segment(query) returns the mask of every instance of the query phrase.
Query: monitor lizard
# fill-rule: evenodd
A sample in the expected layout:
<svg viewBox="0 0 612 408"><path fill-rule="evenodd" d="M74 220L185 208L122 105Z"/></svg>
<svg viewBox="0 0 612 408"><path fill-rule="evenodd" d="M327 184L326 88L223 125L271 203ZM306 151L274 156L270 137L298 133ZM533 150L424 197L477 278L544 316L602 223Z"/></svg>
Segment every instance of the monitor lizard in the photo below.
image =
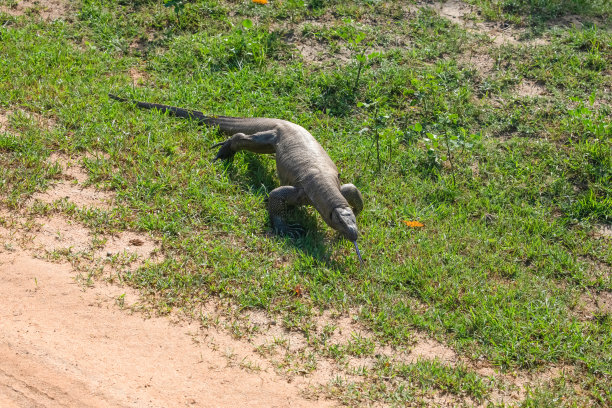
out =
<svg viewBox="0 0 612 408"><path fill-rule="evenodd" d="M212 148L220 147L213 161L231 159L236 152L243 150L264 154L275 154L277 171L281 186L270 192L267 206L273 230L283 235L291 231L285 219L288 207L299 205L312 205L327 224L353 243L360 262L364 264L357 243L359 233L355 217L363 208L363 199L359 190L352 184L340 184L339 174L336 166L323 148L307 130L296 124L285 120L268 118L247 118L220 116L206 116L202 112L171 106L130 100L109 94L110 98L122 102L132 103L141 108L154 109L180 117L195 120L202 124L216 126L225 134L232 136L224 142L214 144Z"/></svg>

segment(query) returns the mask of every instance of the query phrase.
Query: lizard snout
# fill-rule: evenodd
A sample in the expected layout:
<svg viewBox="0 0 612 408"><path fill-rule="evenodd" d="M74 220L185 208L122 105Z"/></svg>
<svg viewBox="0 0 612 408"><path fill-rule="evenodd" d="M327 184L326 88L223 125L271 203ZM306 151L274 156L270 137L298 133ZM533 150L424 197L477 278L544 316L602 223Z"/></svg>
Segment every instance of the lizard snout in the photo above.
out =
<svg viewBox="0 0 612 408"><path fill-rule="evenodd" d="M357 227L355 215L351 209L347 207L336 207L332 212L331 220L333 225L331 226L340 232L344 237L350 241L355 242L358 238L359 233Z"/></svg>

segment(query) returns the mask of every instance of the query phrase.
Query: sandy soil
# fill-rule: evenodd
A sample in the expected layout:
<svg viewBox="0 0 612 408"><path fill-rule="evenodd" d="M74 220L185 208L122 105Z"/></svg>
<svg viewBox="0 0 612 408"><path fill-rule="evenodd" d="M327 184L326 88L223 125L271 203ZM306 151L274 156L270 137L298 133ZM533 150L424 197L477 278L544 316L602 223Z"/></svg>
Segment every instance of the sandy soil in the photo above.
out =
<svg viewBox="0 0 612 408"><path fill-rule="evenodd" d="M251 373L237 367L228 367L224 356L206 346L195 342L189 334L195 327L171 324L165 317L148 319L120 310L114 301L127 290L102 284L84 291L81 286L74 283L70 265L52 263L35 258L20 250L0 252L0 407L181 407L186 406L209 407L227 406L240 407L294 407L327 406L331 404L303 399L298 388L269 372Z"/></svg>
<svg viewBox="0 0 612 408"><path fill-rule="evenodd" d="M13 7L7 6L0 6L0 11L4 12L10 15L19 16L26 14L28 12L32 12L39 15L43 20L51 21L64 18L66 17L70 2L66 0L19 0Z"/></svg>

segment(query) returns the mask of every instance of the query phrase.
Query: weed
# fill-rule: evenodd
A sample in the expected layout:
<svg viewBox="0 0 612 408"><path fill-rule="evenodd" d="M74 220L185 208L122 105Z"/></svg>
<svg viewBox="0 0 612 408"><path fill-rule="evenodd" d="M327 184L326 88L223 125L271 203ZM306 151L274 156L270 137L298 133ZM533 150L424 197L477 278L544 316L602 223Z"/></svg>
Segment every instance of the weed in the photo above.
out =
<svg viewBox="0 0 612 408"><path fill-rule="evenodd" d="M380 146L380 131L384 128L389 117L388 115L379 115L379 105L384 102L382 98L371 103L367 103L363 102L358 103L358 107L362 107L371 112L372 116L368 124L371 128L364 128L360 133L364 131L369 131L373 133L374 139L373 143L376 147L377 166L377 170L379 173L381 169Z"/></svg>
<svg viewBox="0 0 612 408"><path fill-rule="evenodd" d="M186 0L163 0L164 4L164 7L172 7L173 9L178 22L179 22L180 25L180 14L184 8L185 6Z"/></svg>

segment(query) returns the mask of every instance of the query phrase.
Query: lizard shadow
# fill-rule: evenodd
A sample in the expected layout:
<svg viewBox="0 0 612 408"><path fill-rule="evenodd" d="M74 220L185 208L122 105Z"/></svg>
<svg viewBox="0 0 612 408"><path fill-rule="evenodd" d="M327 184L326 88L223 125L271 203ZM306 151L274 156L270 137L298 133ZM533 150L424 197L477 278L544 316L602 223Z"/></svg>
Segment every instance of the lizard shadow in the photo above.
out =
<svg viewBox="0 0 612 408"><path fill-rule="evenodd" d="M225 162L224 166L226 173L232 182L237 185L255 195L265 198L268 196L269 192L278 187L278 182L270 168L270 165L265 158L264 160L256 155L249 152L244 152Z"/></svg>
<svg viewBox="0 0 612 408"><path fill-rule="evenodd" d="M287 223L296 227L291 235L279 235L272 230L270 221L268 217L266 225L262 226L262 233L292 247L331 268L336 268L340 267L332 258L332 253L325 239L325 226L318 221L319 216L312 207L300 206L290 208L287 215ZM253 194L261 196L266 206L269 193L279 185L275 169L271 169L271 162L267 159L262 159L260 155L244 152L238 160L242 162L234 164L231 160L226 163L226 170L229 178L238 185ZM246 166L246 171L240 171L238 167Z"/></svg>

